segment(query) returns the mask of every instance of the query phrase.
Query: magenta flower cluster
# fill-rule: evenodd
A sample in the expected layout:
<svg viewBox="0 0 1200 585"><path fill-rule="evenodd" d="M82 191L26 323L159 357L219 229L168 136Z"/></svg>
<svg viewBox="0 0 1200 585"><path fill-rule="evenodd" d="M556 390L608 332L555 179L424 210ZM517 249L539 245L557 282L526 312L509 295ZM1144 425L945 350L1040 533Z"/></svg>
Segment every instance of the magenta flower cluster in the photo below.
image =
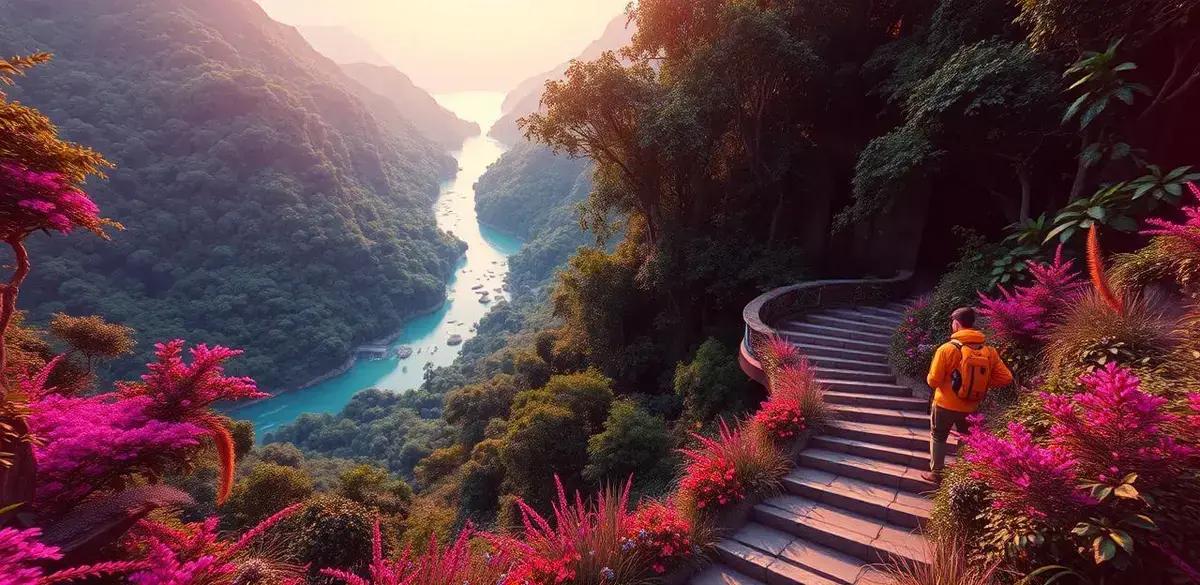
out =
<svg viewBox="0 0 1200 585"><path fill-rule="evenodd" d="M42 531L37 528L22 530L11 528L0 528L0 585L28 585L39 582L44 572L39 564L49 561L60 560L62 556L58 548L44 545L38 541Z"/></svg>
<svg viewBox="0 0 1200 585"><path fill-rule="evenodd" d="M906 357L911 360L919 358L923 349L933 343L932 331L925 327L922 323L920 317L928 308L931 302L931 297L927 294L915 300L908 308L904 319L898 329L904 337L904 350Z"/></svg>
<svg viewBox="0 0 1200 585"><path fill-rule="evenodd" d="M1043 394L1044 407L1054 420L1050 433L1051 446L1071 453L1080 472L1098 483L1116 485L1129 473L1136 473L1138 487L1142 490L1151 489L1176 477L1195 461L1198 454L1195 448L1179 443L1167 431L1179 422L1180 418L1166 411L1167 400L1141 391L1139 378L1129 370L1111 363L1080 379L1086 391L1071 396Z"/></svg>
<svg viewBox="0 0 1200 585"><path fill-rule="evenodd" d="M993 495L992 507L1036 519L1046 519L1051 511L1061 517L1067 516L1063 512L1077 509L1088 502L1086 495L1076 487L1079 483L1074 462L1069 452L1059 447L1043 447L1035 442L1031 433L1021 423L1009 422L1007 437L1003 438L984 430L981 419L973 419L971 430L965 438L967 449L963 457L972 464L970 475L988 485Z"/></svg>
<svg viewBox="0 0 1200 585"><path fill-rule="evenodd" d="M189 365L183 361L184 340L177 340L156 344L156 361L147 365L148 372L141 377L142 382L134 384L119 384L117 390L122 397L147 396L153 400L149 410L155 417L170 420L181 420L191 418L218 401L229 400L241 400L265 398L269 395L259 391L252 378L225 376L222 363L242 354L241 350L199 344L190 350L192 360Z"/></svg>
<svg viewBox="0 0 1200 585"><path fill-rule="evenodd" d="M99 209L87 195L72 184L69 178L59 173L34 171L16 163L2 163L0 167L0 228L0 235L5 239L20 238L36 230L51 230L68 234L75 226L95 230L100 228Z"/></svg>
<svg viewBox="0 0 1200 585"><path fill-rule="evenodd" d="M1148 235L1165 236L1177 238L1200 249L1200 205L1183 208L1185 219L1180 224L1159 218L1152 218L1146 221L1154 228L1145 230L1141 233ZM1189 189L1196 198L1200 200L1200 188L1194 183L1188 183Z"/></svg>
<svg viewBox="0 0 1200 585"><path fill-rule="evenodd" d="M1010 291L1000 286L998 296L990 296L980 293L981 312L987 319L994 338L998 341L1021 346L1030 347L1042 342L1049 329L1049 323L1055 316L1061 314L1078 295L1085 284L1074 267L1073 261L1063 259L1063 249L1060 245L1051 263L1029 262L1028 269L1033 280L1031 284L1017 287Z"/></svg>
<svg viewBox="0 0 1200 585"><path fill-rule="evenodd" d="M985 430L978 418L966 439L965 460L971 464L971 476L987 484L993 495L993 507L1044 521L1051 515L1060 521L1070 522L1071 512L1099 504L1079 486L1088 484L1119 485L1131 474L1135 474L1138 491L1147 491L1174 481L1184 472L1200 464L1200 451L1190 442L1200 436L1200 394L1189 395L1192 416L1177 416L1167 411L1167 401L1142 391L1139 379L1128 369L1112 364L1080 378L1084 391L1074 395L1041 395L1052 423L1046 445L1039 444L1025 426L1011 421L1005 438ZM1177 440L1180 435L1193 439Z"/></svg>

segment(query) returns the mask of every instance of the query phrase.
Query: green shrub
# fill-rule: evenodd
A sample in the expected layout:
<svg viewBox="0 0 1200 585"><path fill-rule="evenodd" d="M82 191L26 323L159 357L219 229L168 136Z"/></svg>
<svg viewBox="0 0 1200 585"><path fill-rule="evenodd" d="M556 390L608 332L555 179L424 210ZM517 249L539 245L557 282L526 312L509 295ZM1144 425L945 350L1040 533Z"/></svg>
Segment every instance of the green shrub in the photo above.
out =
<svg viewBox="0 0 1200 585"><path fill-rule="evenodd" d="M623 482L632 475L635 479L655 478L668 470L671 453L671 437L666 424L662 419L651 415L633 401L623 400L614 404L605 423L603 432L591 436L588 441L589 463L583 472L584 478L595 484Z"/></svg>
<svg viewBox="0 0 1200 585"><path fill-rule="evenodd" d="M330 495L319 495L309 500L301 510L283 522L280 528L286 535L292 554L299 563L307 565L311 583L328 583L318 575L323 568L337 568L360 573L365 569L370 560L374 514L362 505L343 497Z"/></svg>
<svg viewBox="0 0 1200 585"><path fill-rule="evenodd" d="M291 504L305 500L314 493L313 478L303 469L264 462L254 465L246 476L237 481L223 511L223 517L228 527L240 529L252 526Z"/></svg>
<svg viewBox="0 0 1200 585"><path fill-rule="evenodd" d="M690 363L677 365L674 377L675 393L684 400L685 417L692 421L707 422L720 415L730 418L744 412L753 402L748 401L747 380L737 362L737 354L735 350L724 345L711 337L700 345Z"/></svg>

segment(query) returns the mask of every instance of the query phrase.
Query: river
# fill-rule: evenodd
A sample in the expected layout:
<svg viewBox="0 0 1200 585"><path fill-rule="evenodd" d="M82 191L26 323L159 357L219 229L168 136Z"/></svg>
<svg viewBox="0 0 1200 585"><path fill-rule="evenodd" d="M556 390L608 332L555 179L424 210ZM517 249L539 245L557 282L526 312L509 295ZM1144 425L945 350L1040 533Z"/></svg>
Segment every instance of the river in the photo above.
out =
<svg viewBox="0 0 1200 585"><path fill-rule="evenodd" d="M463 92L435 96L441 104L465 120L477 122L482 129L481 135L468 139L454 156L460 168L454 177L442 184L435 208L438 226L467 243L469 247L448 284L447 301L439 311L408 321L391 347L410 346L415 353L404 361L395 357L376 361L360 359L345 373L309 387L281 393L275 397L239 408L232 413L235 418L253 421L257 438L308 413L336 413L343 409L357 392L371 388L402 391L414 390L422 383L424 368L450 365L459 353L462 346L448 346L447 341L452 334L461 335L464 340L474 336L472 329L492 306L480 302L474 287L481 284L494 298L508 271L507 258L519 250L521 241L480 225L475 211L473 185L484 172L506 149L502 144L487 137L487 132L500 116L504 94L499 92Z"/></svg>

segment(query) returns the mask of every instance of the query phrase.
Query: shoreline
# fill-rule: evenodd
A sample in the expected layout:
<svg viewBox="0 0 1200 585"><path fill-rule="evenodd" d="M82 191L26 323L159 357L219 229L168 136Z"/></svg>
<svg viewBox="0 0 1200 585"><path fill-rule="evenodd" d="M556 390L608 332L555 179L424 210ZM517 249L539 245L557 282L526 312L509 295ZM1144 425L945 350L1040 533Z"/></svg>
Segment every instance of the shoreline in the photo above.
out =
<svg viewBox="0 0 1200 585"><path fill-rule="evenodd" d="M345 361L339 366L300 385L275 392L267 397L252 401L239 403L236 407L230 409L227 414L232 415L250 406L266 402L290 393L307 389L346 373L358 363L358 350L365 346L386 344L390 345L404 333L404 329L411 320L434 313L442 309L449 299L443 298L440 302L430 307L417 311L405 316L400 329L393 333L375 340L363 343L355 347Z"/></svg>

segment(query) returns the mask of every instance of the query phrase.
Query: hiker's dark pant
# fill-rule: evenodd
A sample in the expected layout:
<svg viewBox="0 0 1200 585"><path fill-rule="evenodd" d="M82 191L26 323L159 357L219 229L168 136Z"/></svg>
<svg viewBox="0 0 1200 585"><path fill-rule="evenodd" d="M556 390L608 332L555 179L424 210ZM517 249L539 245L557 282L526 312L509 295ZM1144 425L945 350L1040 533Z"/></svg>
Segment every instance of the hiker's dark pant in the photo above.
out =
<svg viewBox="0 0 1200 585"><path fill-rule="evenodd" d="M966 434L968 429L967 419L972 413L958 412L933 405L931 412L931 434L930 449L931 471L939 472L944 468L946 451L946 442L952 428L956 428L961 434Z"/></svg>

